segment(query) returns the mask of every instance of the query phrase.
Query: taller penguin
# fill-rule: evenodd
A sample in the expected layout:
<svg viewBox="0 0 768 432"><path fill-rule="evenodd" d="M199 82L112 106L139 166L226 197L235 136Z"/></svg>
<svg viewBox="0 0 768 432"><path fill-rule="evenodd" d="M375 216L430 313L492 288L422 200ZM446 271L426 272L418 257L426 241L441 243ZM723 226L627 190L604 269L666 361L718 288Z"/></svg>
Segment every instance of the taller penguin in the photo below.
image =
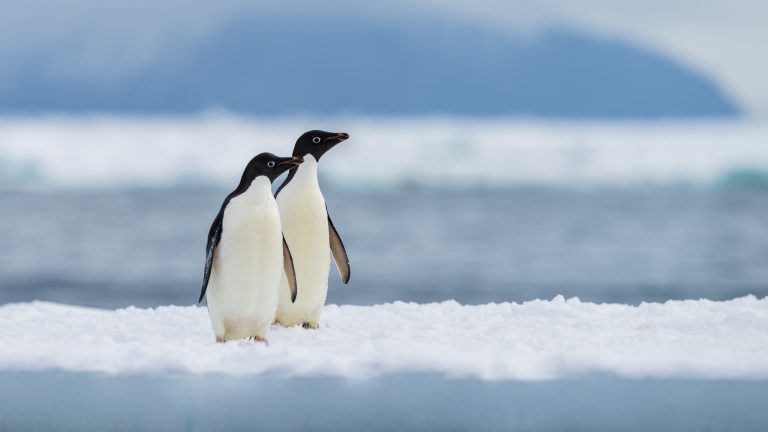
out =
<svg viewBox="0 0 768 432"><path fill-rule="evenodd" d="M295 268L297 285L301 287L301 292L292 303L290 286L286 277L282 278L279 303L276 318L277 323L284 326L291 326L302 324L304 328L316 329L327 295L330 266L330 256L333 256L343 283L348 283L350 276L350 266L343 243L330 218L323 195L319 186L317 173L319 160L327 151L350 137L345 133L332 133L316 130L305 133L298 138L292 155L305 161L299 166L291 168L288 176L276 193L284 236L292 254Z"/></svg>
<svg viewBox="0 0 768 432"><path fill-rule="evenodd" d="M274 319L280 293L282 279L286 284L288 301L296 297L295 274L290 252L282 234L278 207L272 193L271 183L281 174L290 168L298 166L303 160L295 157L283 158L266 152L255 157L247 164L237 188L226 197L209 231L203 281L199 302L207 296L209 314L217 342L245 338L266 342L267 332Z"/></svg>

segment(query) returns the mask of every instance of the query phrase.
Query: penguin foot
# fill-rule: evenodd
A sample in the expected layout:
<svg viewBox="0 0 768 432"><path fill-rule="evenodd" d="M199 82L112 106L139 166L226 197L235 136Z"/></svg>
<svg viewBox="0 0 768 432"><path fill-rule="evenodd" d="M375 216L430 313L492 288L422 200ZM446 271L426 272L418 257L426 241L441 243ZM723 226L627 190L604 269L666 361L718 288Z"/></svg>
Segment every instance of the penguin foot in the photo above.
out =
<svg viewBox="0 0 768 432"><path fill-rule="evenodd" d="M224 336L217 336L215 337L216 343L224 343L225 341L225 340Z"/></svg>
<svg viewBox="0 0 768 432"><path fill-rule="evenodd" d="M263 343L268 346L269 346L269 342L267 338L266 337L258 336L252 336L246 339L250 342Z"/></svg>
<svg viewBox="0 0 768 432"><path fill-rule="evenodd" d="M301 326L305 329L317 329L319 328L319 324L315 322L304 322Z"/></svg>

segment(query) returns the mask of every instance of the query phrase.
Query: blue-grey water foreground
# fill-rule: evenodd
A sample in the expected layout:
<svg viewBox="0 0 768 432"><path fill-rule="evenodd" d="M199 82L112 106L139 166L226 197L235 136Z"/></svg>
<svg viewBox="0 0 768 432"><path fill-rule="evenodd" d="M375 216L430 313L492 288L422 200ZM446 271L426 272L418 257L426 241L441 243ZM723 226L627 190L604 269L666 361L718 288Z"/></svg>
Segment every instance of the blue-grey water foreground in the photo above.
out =
<svg viewBox="0 0 768 432"><path fill-rule="evenodd" d="M600 376L554 381L504 381L492 382L417 374L395 375L360 381L331 378L287 378L279 376L235 377L216 375L192 376L109 376L52 372L38 373L5 373L0 373L0 431L47 430L72 431L128 430L202 431L211 430L330 430L338 431L447 430L495 431L500 430L539 431L562 430L589 431L704 431L760 431L768 427L768 385L763 381L674 380L629 380Z"/></svg>
<svg viewBox="0 0 768 432"><path fill-rule="evenodd" d="M343 286L332 268L329 304L374 304L395 301L433 302L454 299L465 304L550 299L559 294L588 301L638 304L642 301L699 298L723 300L751 294L761 297L768 295L768 223L768 193L763 189L723 187L676 187L670 186L603 189L533 188L474 189L413 187L387 191L356 192L325 188L329 209L346 245L352 265L351 285ZM227 190L170 189L160 190L2 192L0 202L3 212L0 236L8 247L0 249L0 303L40 300L111 308L195 303L199 294L206 234Z"/></svg>

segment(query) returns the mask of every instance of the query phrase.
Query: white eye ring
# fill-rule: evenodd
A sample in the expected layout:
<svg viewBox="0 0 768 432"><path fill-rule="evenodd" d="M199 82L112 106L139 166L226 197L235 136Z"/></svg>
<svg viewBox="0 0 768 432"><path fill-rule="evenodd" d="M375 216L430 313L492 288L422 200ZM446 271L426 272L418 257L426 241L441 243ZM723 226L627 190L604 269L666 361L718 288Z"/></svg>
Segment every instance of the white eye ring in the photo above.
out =
<svg viewBox="0 0 768 432"><path fill-rule="evenodd" d="M320 137L315 137L312 139L313 143L317 144L320 143L321 139Z"/></svg>
<svg viewBox="0 0 768 432"><path fill-rule="evenodd" d="M270 161L267 163L267 167L272 168L275 166L275 162L274 161Z"/></svg>

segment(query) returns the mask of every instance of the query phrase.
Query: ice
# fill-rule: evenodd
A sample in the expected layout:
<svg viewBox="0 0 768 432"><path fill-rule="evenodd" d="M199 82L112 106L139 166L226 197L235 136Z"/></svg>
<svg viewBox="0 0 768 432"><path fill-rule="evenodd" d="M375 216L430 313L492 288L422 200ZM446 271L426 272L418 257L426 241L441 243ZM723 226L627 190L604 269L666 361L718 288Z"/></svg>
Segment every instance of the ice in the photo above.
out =
<svg viewBox="0 0 768 432"><path fill-rule="evenodd" d="M350 132L351 138L325 160L322 175L326 182L349 188L389 188L407 184L454 186L560 185L711 184L732 181L768 185L768 124L745 121L631 122L569 122L511 119L486 120L441 118L379 119L351 118L315 119L301 118L259 119L216 113L198 116L170 118L113 117L107 116L16 118L0 119L0 187L65 187L69 188L215 186L234 187L247 160L261 151L290 155L294 141L303 131L317 128Z"/></svg>
<svg viewBox="0 0 768 432"><path fill-rule="evenodd" d="M241 342L215 343L205 307L194 306L165 306L152 309L129 308L116 310L95 309L43 302L7 304L0 307L0 371L39 371L54 370L111 374L156 373L253 375L274 374L307 377L331 376L356 379L403 373L427 373L487 380L545 380L598 374L625 378L768 379L768 298L745 297L719 302L704 299L630 305L587 303L558 296L553 299L514 303L462 305L452 301L431 304L395 303L370 306L328 305L323 313L320 330L272 327L269 346Z"/></svg>

